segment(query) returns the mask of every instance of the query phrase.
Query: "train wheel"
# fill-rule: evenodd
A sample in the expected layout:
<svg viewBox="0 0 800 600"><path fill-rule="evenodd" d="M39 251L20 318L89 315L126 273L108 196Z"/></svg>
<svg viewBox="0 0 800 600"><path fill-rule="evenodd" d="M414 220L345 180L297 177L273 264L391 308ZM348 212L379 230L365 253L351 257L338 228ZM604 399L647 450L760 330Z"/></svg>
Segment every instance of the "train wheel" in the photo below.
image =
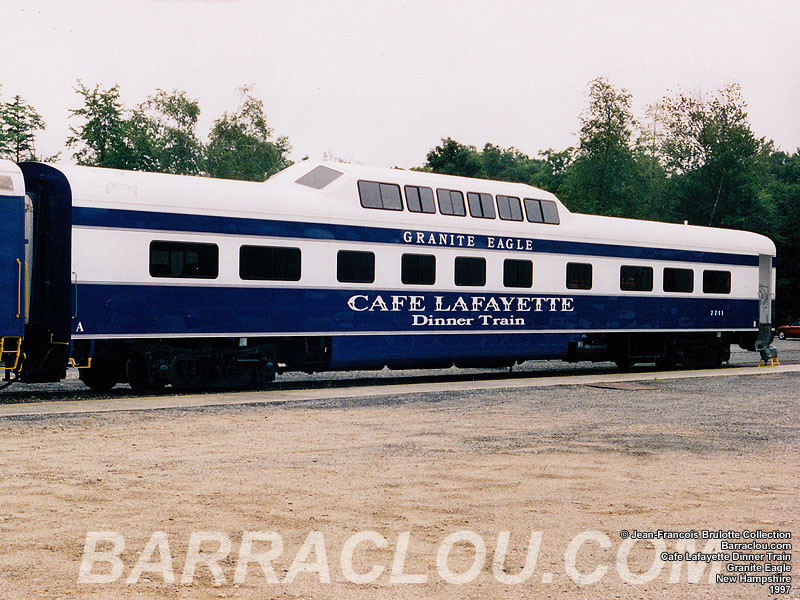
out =
<svg viewBox="0 0 800 600"><path fill-rule="evenodd" d="M79 377L82 382L93 391L100 393L105 393L111 390L118 382L112 370L108 365L101 364L79 370Z"/></svg>
<svg viewBox="0 0 800 600"><path fill-rule="evenodd" d="M618 358L614 360L614 362L620 371L629 371L633 365L633 361L629 358Z"/></svg>
<svg viewBox="0 0 800 600"><path fill-rule="evenodd" d="M725 359L721 348L711 347L705 349L701 352L696 352L688 358L682 362L690 369L711 369L720 367Z"/></svg>
<svg viewBox="0 0 800 600"><path fill-rule="evenodd" d="M655 364L658 369L665 370L673 370L677 368L677 360L673 358L669 357L661 357L655 360Z"/></svg>
<svg viewBox="0 0 800 600"><path fill-rule="evenodd" d="M135 393L146 394L153 393L163 389L164 385L152 382L145 357L140 355L134 355L128 359L126 367L128 382L131 388Z"/></svg>

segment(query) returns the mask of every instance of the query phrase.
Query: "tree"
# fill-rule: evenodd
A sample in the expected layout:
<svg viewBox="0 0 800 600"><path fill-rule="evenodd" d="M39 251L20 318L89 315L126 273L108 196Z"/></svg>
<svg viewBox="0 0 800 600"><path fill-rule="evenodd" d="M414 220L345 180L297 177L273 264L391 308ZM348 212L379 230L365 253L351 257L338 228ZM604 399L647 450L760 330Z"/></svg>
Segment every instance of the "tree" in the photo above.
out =
<svg viewBox="0 0 800 600"><path fill-rule="evenodd" d="M530 157L514 147L504 149L488 142L481 153L481 158L483 166L482 171L484 177L491 179L524 183L529 184L541 177L542 173L548 171L545 161Z"/></svg>
<svg viewBox="0 0 800 600"><path fill-rule="evenodd" d="M771 150L771 144L755 136L749 125L745 104L739 84L733 83L704 97L695 96L680 92L664 98L657 106L663 120L664 134L660 142L660 157L669 176L668 193L675 213L695 224L714 225L768 232L771 213L771 204L763 191L767 182L767 158Z"/></svg>
<svg viewBox="0 0 800 600"><path fill-rule="evenodd" d="M0 105L0 156L19 162L26 160L37 160L35 149L35 132L43 130L46 125L40 114L30 105L25 102L20 95L15 95L10 102L5 102Z"/></svg>
<svg viewBox="0 0 800 600"><path fill-rule="evenodd" d="M442 138L442 143L428 152L427 159L423 169L436 173L473 177L483 177L483 165L480 155L475 147L461 144L451 138Z"/></svg>
<svg viewBox="0 0 800 600"><path fill-rule="evenodd" d="M541 168L539 169L531 182L532 185L549 191L558 195L573 163L575 155L575 148L569 147L562 151L555 151L552 148L539 153L543 158Z"/></svg>
<svg viewBox="0 0 800 600"><path fill-rule="evenodd" d="M273 138L273 130L268 125L262 101L252 95L249 88L245 86L238 90L242 100L239 107L234 113L224 113L213 125L206 150L206 168L209 175L215 177L247 180L252 181L263 181L273 174L292 164L287 155L291 148L287 137Z"/></svg>
<svg viewBox="0 0 800 600"><path fill-rule="evenodd" d="M800 262L795 259L800 253L800 233L797 226L800 221L800 149L791 155L781 152L772 152L768 158L770 179L767 191L775 206L773 226L769 234L777 245L777 296L776 309L777 315L776 324L788 323L800 318L800 306L797 301L800 297Z"/></svg>
<svg viewBox="0 0 800 600"><path fill-rule="evenodd" d="M475 146L464 145L449 137L442 139L442 143L429 151L425 165L418 170L462 176L532 184L540 180L545 180L550 169L547 161L530 157L515 147L503 148L492 143L486 143L480 152Z"/></svg>
<svg viewBox="0 0 800 600"><path fill-rule="evenodd" d="M589 82L589 103L580 118L579 146L564 183L565 196L572 206L580 211L614 216L645 217L649 211L641 202L641 168L634 153L633 134L638 125L631 108L631 94L625 89L617 89L601 76Z"/></svg>
<svg viewBox="0 0 800 600"><path fill-rule="evenodd" d="M174 90L170 92L158 89L156 93L148 97L137 109L129 120L128 134L129 142L133 147L138 148L141 155L151 155L153 164L148 170L156 170L160 172L193 175L201 174L204 169L204 148L196 133L196 127L200 111L198 100L189 99L185 91Z"/></svg>
<svg viewBox="0 0 800 600"><path fill-rule="evenodd" d="M84 122L77 128L70 126L71 135L66 142L68 147L77 148L73 155L79 165L85 165L120 168L137 168L137 161L127 142L128 129L124 116L124 109L120 99L119 86L115 85L103 91L98 84L90 90L79 79L75 91L83 98L83 106L69 110L69 116L79 118Z"/></svg>

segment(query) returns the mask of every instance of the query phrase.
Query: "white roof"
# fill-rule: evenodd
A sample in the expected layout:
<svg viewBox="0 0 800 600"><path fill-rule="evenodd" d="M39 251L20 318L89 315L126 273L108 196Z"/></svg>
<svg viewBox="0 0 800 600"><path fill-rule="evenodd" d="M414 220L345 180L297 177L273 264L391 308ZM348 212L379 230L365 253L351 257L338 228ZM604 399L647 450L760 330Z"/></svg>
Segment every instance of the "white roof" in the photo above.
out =
<svg viewBox="0 0 800 600"><path fill-rule="evenodd" d="M284 170L262 183L247 182L64 165L53 165L66 175L72 188L74 205L157 211L335 223L436 231L582 241L640 246L754 254L775 254L775 246L767 237L748 232L570 213L552 193L524 184L444 175L410 170L379 168L335 162L303 161ZM557 202L561 225L479 219L442 215L365 209L360 205L356 182L362 179L391 183L442 188L552 200ZM297 179L321 165L343 174L320 189L296 183Z"/></svg>
<svg viewBox="0 0 800 600"><path fill-rule="evenodd" d="M4 160L0 159L0 196L12 196L19 197L24 194L24 183L22 174L18 166L13 162L9 160Z"/></svg>

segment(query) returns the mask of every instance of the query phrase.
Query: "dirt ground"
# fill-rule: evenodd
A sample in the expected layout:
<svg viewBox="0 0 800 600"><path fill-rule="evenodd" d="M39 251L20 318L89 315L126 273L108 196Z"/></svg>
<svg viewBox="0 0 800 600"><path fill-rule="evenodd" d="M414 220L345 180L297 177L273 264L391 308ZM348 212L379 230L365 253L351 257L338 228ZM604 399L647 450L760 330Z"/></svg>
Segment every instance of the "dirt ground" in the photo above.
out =
<svg viewBox="0 0 800 600"><path fill-rule="evenodd" d="M640 541L627 548L621 530L779 530L800 536L800 402L796 374L663 381L626 391L585 386L335 400L274 405L0 420L0 599L48 598L774 598L766 586L755 584L709 584L709 567L691 584L685 563L658 564L659 543ZM79 571L88 531L113 531L125 541L122 576L110 583L79 583ZM250 563L243 581L233 581L244 532L273 532L283 541L282 553L271 563L279 583L270 583L258 564ZM198 548L211 553L229 538L232 548L219 563L224 580L214 581L210 567L199 562L191 583L181 584L192 532L218 532ZM175 583L165 583L163 573L144 572L135 583L125 583L154 532L164 532ZM461 585L451 582L471 567L476 547L464 541L453 544L443 572L437 556L450 534L461 531L487 548L474 579ZM356 575L384 567L371 583L352 583L341 565L346 539L362 531L377 532L356 547L352 564ZM497 581L519 573L525 565L528 541L534 531L542 535L534 574L518 585ZM492 570L498 539L506 531L511 534L500 578ZM408 540L403 567L392 571L404 539ZM96 562L90 574L108 574L111 564ZM600 568L597 582L581 585L578 580ZM403 583L403 576L426 575L425 583ZM264 541L256 543L258 553L276 548ZM319 572L326 560L331 583ZM157 550L147 562L165 560ZM677 542L667 539L665 549L674 551ZM109 540L96 550L112 548Z"/></svg>

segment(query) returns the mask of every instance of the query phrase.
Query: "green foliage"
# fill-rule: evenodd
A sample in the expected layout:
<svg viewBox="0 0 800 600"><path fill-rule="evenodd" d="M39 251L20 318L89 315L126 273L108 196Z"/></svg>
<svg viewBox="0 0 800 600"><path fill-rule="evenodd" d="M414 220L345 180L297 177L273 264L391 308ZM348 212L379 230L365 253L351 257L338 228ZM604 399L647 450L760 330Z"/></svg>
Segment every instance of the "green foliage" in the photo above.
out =
<svg viewBox="0 0 800 600"><path fill-rule="evenodd" d="M208 174L214 177L240 179L252 181L262 181L291 164L287 156L290 149L288 138L280 137L273 141L273 130L268 126L262 101L252 96L248 88L244 87L239 90L241 103L237 111L231 114L225 113L213 123L206 152L206 164Z"/></svg>
<svg viewBox="0 0 800 600"><path fill-rule="evenodd" d="M800 254L800 149L793 154L789 155L781 151L771 153L767 161L770 177L766 192L767 197L774 202L772 229L769 234L776 243L778 259L777 264L777 297L776 308L778 325L800 319L800 262L796 259Z"/></svg>
<svg viewBox="0 0 800 600"><path fill-rule="evenodd" d="M25 102L20 95L15 95L10 101L0 104L0 157L8 158L17 162L28 160L37 160L35 149L35 133L44 129L46 125L40 114L30 105Z"/></svg>
<svg viewBox="0 0 800 600"><path fill-rule="evenodd" d="M429 152L423 170L439 173L525 183L557 193L572 208L579 211L600 214L646 218L659 202L665 175L660 165L637 144L632 135L639 125L632 115L630 94L624 90L618 90L601 77L590 83L589 106L581 117L580 146L576 149L571 147L561 151L549 149L540 153L541 158L532 158L513 147L505 149L488 142L480 152L475 146L464 145L448 137Z"/></svg>
<svg viewBox="0 0 800 600"><path fill-rule="evenodd" d="M738 84L732 84L703 98L680 93L664 98L658 106L663 123L664 133L659 154L669 176L667 195L673 211L694 224L719 226L763 232L769 232L772 217L771 204L763 193L768 175L767 160L772 146L764 140L756 138L748 122L745 103Z"/></svg>
<svg viewBox="0 0 800 600"><path fill-rule="evenodd" d="M462 144L448 137L443 139L441 144L428 153L426 163L417 170L439 173L496 180L520 182L550 189L554 185L558 185L563 175L562 171L570 160L571 149L559 153L551 152L545 160L530 157L514 147L502 148L488 142L480 152L476 147Z"/></svg>
<svg viewBox="0 0 800 600"><path fill-rule="evenodd" d="M490 179L519 182L532 182L541 176L542 172L547 170L543 160L531 158L514 147L504 149L490 143L484 146L481 156L483 164L483 176Z"/></svg>
<svg viewBox="0 0 800 600"><path fill-rule="evenodd" d="M607 215L644 218L647 214L649 207L643 200L646 178L642 163L636 153L633 135L638 126L631 109L631 94L624 89L617 89L604 78L599 77L589 83L589 104L580 118L581 125L578 148L564 185L565 199L573 209L583 212Z"/></svg>
<svg viewBox="0 0 800 600"><path fill-rule="evenodd" d="M442 140L442 144L429 151L424 169L432 172L469 177L483 177L482 159L476 148L472 146L466 146L448 137Z"/></svg>
<svg viewBox="0 0 800 600"><path fill-rule="evenodd" d="M127 169L142 168L128 141L128 128L124 115L124 110L120 97L119 87L115 85L105 91L98 85L89 90L79 79L75 91L82 97L83 105L78 108L69 110L69 116L79 118L83 123L77 127L70 126L71 135L66 142L68 147L77 149L72 155L79 165L86 165Z"/></svg>
<svg viewBox="0 0 800 600"><path fill-rule="evenodd" d="M226 113L214 122L208 144L204 145L196 132L200 109L198 101L188 97L185 91L174 90L170 92L159 89L133 110L126 110L121 101L118 85L104 90L98 85L91 89L78 80L76 91L82 99L82 106L69 110L70 116L80 120L80 125L70 127L71 134L66 144L75 150L73 156L79 164L86 165L190 175L210 175L216 177L260 181L291 164L287 156L290 149L288 138L282 137L273 140L273 131L267 124L262 101L254 97L246 87L239 90L242 99L239 109L231 114Z"/></svg>
<svg viewBox="0 0 800 600"><path fill-rule="evenodd" d="M141 135L138 145L143 155L152 156L152 168L145 169L168 173L198 175L204 171L204 147L197 135L196 128L200 112L198 100L189 99L185 91L174 90L170 93L160 89L137 108L129 123L131 143L136 141L135 131Z"/></svg>
<svg viewBox="0 0 800 600"><path fill-rule="evenodd" d="M535 186L552 192L558 194L562 191L567 174L569 173L575 158L575 148L569 147L562 151L556 151L552 149L545 150L539 153L543 158L540 164L540 167L530 183Z"/></svg>

